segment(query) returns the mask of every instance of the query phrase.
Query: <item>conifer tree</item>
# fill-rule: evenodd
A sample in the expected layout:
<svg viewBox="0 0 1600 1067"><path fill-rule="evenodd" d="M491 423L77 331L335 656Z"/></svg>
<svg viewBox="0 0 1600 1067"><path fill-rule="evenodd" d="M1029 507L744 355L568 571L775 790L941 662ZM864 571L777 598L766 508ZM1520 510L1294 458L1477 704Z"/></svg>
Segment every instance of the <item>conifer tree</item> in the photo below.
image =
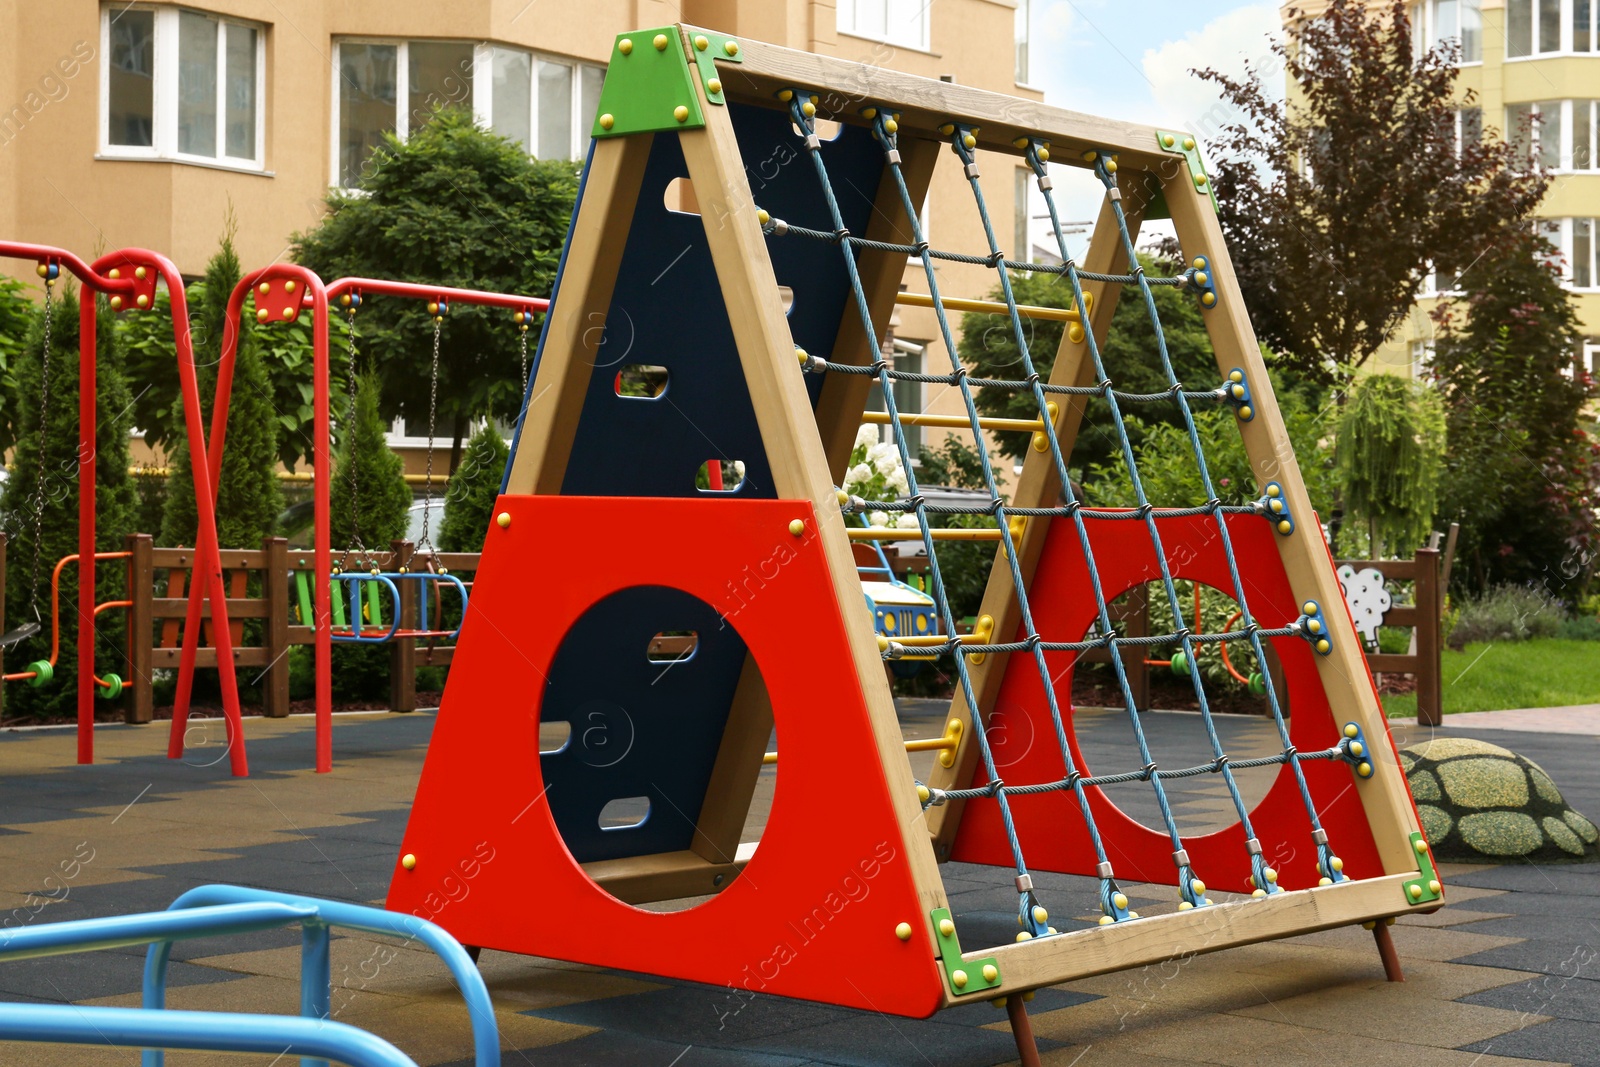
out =
<svg viewBox="0 0 1600 1067"><path fill-rule="evenodd" d="M14 367L19 401L15 416L17 437L1 512L10 539L6 615L10 627L33 619L36 607L42 626L41 634L7 651L7 669L49 656L51 616L50 571L63 556L77 552L79 349L79 293L59 284L50 317L49 411L44 410L42 393L45 314L36 310ZM96 467L97 551L119 551L135 525L136 495L129 472L129 414L131 398L111 312L102 301L97 316ZM75 707L77 646L76 566L64 568L59 592L62 615L60 651L52 683L45 687L7 686L8 713L67 714ZM96 620L99 673L124 673L124 618L121 612L107 611ZM108 562L97 567L96 602L124 598L124 568ZM37 530L40 567L36 596L31 579Z"/></svg>
<svg viewBox="0 0 1600 1067"><path fill-rule="evenodd" d="M445 496L444 515L438 526L437 544L442 552L481 552L499 491L509 451L497 427L491 422L470 439L464 450L461 466L451 475Z"/></svg>

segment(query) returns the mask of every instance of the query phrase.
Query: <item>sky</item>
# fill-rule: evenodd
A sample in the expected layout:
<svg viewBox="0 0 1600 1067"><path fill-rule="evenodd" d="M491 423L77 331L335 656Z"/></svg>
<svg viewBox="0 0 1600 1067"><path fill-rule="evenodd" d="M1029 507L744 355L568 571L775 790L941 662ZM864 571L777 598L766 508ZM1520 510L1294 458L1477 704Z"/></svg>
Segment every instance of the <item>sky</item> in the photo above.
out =
<svg viewBox="0 0 1600 1067"><path fill-rule="evenodd" d="M1052 105L1132 122L1191 130L1201 135L1214 134L1229 115L1213 87L1190 75L1191 68L1211 68L1241 76L1248 64L1259 66L1268 85L1282 89L1282 69L1269 49L1269 38L1281 30L1277 3L1235 3L1207 0L1035 0L1032 21L1033 83ZM1100 195L1079 176L1057 177L1058 200L1063 214L1074 220L1093 219ZM1071 251L1081 254L1081 237Z"/></svg>

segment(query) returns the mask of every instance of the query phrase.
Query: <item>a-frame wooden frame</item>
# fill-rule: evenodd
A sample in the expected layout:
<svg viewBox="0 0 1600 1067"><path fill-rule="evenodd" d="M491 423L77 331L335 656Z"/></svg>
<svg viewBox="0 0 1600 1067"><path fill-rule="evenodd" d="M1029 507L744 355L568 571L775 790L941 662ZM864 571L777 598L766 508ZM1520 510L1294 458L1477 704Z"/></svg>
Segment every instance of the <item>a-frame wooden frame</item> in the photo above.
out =
<svg viewBox="0 0 1600 1067"><path fill-rule="evenodd" d="M903 169L918 200L944 147L937 127L953 121L977 126L979 149L1015 154L1018 137L1048 141L1057 159L1076 160L1089 151L1116 154L1125 191L1128 219L1135 227L1157 189L1187 255L1206 255L1218 300L1204 315L1220 373L1242 367L1255 402L1256 417L1240 428L1259 481L1279 482L1299 531L1276 542L1295 597L1327 604L1332 653L1318 659L1318 675L1332 705L1371 740L1378 773L1353 781L1383 865L1380 875L965 953L966 964L998 963L1003 994L1165 959L1178 951L1205 951L1390 916L1408 909L1407 882L1431 876L1431 860L1415 845L1420 827L1327 552L1324 546L1247 316L1196 155L1164 147L1153 129L1078 114L1037 103L745 40L709 62L696 38L727 39L692 27L676 27L665 47L684 51L699 124L596 139L507 487L507 497L561 494L584 394L653 137L676 137L681 145L779 499L810 504L831 583L815 591L841 615L897 825L890 828L911 867L923 924L948 903L937 864L947 857L963 807L956 802L924 811L917 798L877 640L861 604L861 589L836 490L865 404L867 377L833 375L816 403L807 392L727 102L777 108L779 92L794 88L853 103L829 117L863 124L857 109L869 105L898 111ZM592 865L589 876L623 899L640 902L682 895L704 870L738 868L737 834L773 720L764 694L746 678L738 688L691 856L637 857L617 866ZM891 315L905 260L896 254L866 252L859 261L874 324L880 331ZM965 727L953 767L936 767L931 786L949 789L972 783L976 759L971 710L958 695L949 714ZM1030 452L1015 488L1014 505L1049 506L1060 492L1050 455ZM1119 274L1128 264L1109 209L1103 210L1082 269ZM853 307L846 307L830 362L863 365L875 359ZM997 566L983 604L999 635L1014 631L1017 608L1008 573ZM1059 384L1094 384L1086 343L1064 339L1050 380ZM906 242L897 193L885 183L870 238ZM987 717L1008 657L997 654L972 667L980 717ZM1090 281L1093 335L1105 339L1121 286ZM1019 551L1025 577L1037 564L1051 519L1030 520ZM1056 428L1064 453L1071 451L1083 404L1062 404ZM942 1004L972 997L943 984ZM711 71L721 84L706 92Z"/></svg>

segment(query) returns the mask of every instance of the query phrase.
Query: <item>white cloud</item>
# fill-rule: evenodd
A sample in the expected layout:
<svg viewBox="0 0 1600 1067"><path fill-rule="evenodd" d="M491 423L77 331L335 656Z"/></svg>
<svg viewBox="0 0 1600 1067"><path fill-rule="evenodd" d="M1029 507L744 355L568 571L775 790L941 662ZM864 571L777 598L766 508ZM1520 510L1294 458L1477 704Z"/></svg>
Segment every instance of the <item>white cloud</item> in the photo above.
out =
<svg viewBox="0 0 1600 1067"><path fill-rule="evenodd" d="M1213 68L1231 76L1243 76L1247 62L1260 69L1267 88L1282 92L1282 62L1269 50L1269 37L1277 37L1282 31L1277 4L1258 4L1239 8L1211 21L1199 30L1143 53L1142 67L1158 107L1170 124L1197 132L1203 137L1212 136L1233 117L1228 106L1223 104L1215 86L1192 75L1189 70Z"/></svg>
<svg viewBox="0 0 1600 1067"><path fill-rule="evenodd" d="M1038 16L1038 28L1044 40L1057 45L1064 44L1072 40L1082 25L1075 6L1065 0L1056 0L1045 6Z"/></svg>

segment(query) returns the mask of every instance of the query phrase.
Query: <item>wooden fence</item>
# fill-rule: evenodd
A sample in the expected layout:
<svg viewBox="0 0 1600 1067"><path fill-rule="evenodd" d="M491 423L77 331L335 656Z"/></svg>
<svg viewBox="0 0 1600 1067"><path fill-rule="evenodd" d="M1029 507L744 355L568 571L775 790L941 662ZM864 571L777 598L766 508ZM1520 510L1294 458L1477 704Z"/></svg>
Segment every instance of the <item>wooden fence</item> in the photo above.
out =
<svg viewBox="0 0 1600 1067"><path fill-rule="evenodd" d="M301 620L294 586L297 572L311 569L311 551L291 548L284 538L265 538L259 550L224 549L221 554L235 666L239 673L241 691L260 684L263 713L274 718L290 714L290 648L315 642L310 620ZM127 628L123 663L102 663L101 671L114 670L128 680L129 693L122 704L125 722L148 723L154 718L154 694L150 682L157 670L176 670L180 660L195 549L155 547L149 534L131 534L126 537ZM386 643L391 660L389 706L396 711L414 711L417 706L416 669L420 666L447 666L453 658L454 646L419 638L397 638ZM416 586L414 582L399 582L401 628L418 628ZM397 540L388 552L362 555L386 570L413 559L413 545ZM437 562L455 574L468 576L478 568L478 553L439 553ZM201 668L216 668L218 654L205 621L195 663ZM5 622L6 539L0 532L0 632Z"/></svg>

